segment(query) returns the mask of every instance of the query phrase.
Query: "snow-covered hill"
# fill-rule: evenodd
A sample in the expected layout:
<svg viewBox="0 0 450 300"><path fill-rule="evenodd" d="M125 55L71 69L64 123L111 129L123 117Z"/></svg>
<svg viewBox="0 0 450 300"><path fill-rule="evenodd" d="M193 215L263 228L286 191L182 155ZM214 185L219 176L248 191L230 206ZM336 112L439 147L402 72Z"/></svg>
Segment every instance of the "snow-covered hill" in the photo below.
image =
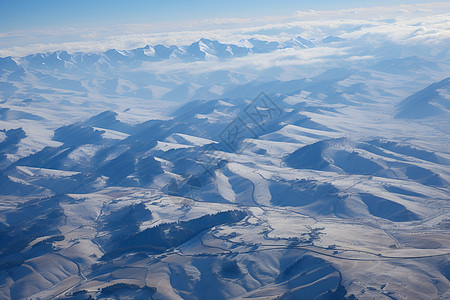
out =
<svg viewBox="0 0 450 300"><path fill-rule="evenodd" d="M130 50L113 49L97 53L60 51L0 58L0 299L108 298L177 299L444 299L450 297L450 238L450 146L448 55L427 44L377 43L368 37L355 43L352 29L308 40L295 33L280 41L249 38L232 44L204 38L187 45L152 45Z"/></svg>
<svg viewBox="0 0 450 300"><path fill-rule="evenodd" d="M397 117L414 119L428 117L432 117L442 115L448 115L450 108L450 78L447 78L439 82L436 82L415 94L408 97L399 104Z"/></svg>

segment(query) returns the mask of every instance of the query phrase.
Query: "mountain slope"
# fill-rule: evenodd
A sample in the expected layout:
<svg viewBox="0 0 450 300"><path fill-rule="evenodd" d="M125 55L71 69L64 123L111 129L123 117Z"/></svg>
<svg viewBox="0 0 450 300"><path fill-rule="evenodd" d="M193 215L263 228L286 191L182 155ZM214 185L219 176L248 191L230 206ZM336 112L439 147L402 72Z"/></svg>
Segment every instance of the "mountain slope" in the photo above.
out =
<svg viewBox="0 0 450 300"><path fill-rule="evenodd" d="M439 82L434 83L420 91L403 100L398 107L396 117L399 118L418 119L448 114L450 110L450 78L447 78Z"/></svg>

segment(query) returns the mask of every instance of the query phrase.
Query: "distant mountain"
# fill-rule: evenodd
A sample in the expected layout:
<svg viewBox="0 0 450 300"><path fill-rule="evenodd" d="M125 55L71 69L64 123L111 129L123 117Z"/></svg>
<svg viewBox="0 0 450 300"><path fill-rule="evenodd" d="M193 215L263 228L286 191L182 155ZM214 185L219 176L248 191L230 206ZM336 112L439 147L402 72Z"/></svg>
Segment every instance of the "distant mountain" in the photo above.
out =
<svg viewBox="0 0 450 300"><path fill-rule="evenodd" d="M168 46L164 45L147 46L130 50L125 50L111 49L99 54L75 52L77 53L69 53L66 51L58 51L46 53L38 53L27 56L21 59L27 65L35 68L54 69L61 69L75 67L78 65L91 65L97 63L131 63L139 61L159 61L171 58L176 58L186 61L204 60L215 58L224 59L222 58L238 57L254 53L268 53L278 49L293 48L310 48L314 47L314 43L299 36L283 43L279 42L261 40L254 38L242 41L239 45L226 43L222 43L216 40L212 40L203 38L189 45L180 46L172 45ZM10 57L0 59L0 69L11 70L16 70L21 67Z"/></svg>
<svg viewBox="0 0 450 300"><path fill-rule="evenodd" d="M0 72L9 71L16 71L20 69L20 68L16 62L15 60L14 60L10 57L6 57L4 58L0 58Z"/></svg>
<svg viewBox="0 0 450 300"><path fill-rule="evenodd" d="M315 45L312 41L302 38L304 37L298 36L295 38L293 38L283 43L284 46L287 47L292 47L307 48L311 48L315 47Z"/></svg>
<svg viewBox="0 0 450 300"><path fill-rule="evenodd" d="M148 45L130 50L112 49L98 53L57 51L45 53L36 53L23 57L10 57L0 58L0 101L17 98L22 99L35 99L39 97L43 102L51 98L47 94L64 93L77 94L90 102L93 94L108 97L115 96L135 99L181 101L200 99L217 99L226 90L255 79L246 74L254 70L243 65L244 70L215 69L214 64L204 63L210 66L211 70L206 69L193 75L183 69L183 65L177 63L196 63L221 61L226 66L225 61L257 54L264 54L288 48L299 50L314 47L312 42L299 36L283 42L267 41L256 38L252 38L234 43L226 43L204 38L187 45ZM277 74L266 70L259 72L264 81L273 80ZM166 68L170 65L175 65L176 69Z"/></svg>
<svg viewBox="0 0 450 300"><path fill-rule="evenodd" d="M438 63L421 58L417 56L411 56L413 57L398 58L383 60L370 67L375 70L387 73L396 74L405 74L408 72L412 72L420 70L439 70L440 68Z"/></svg>
<svg viewBox="0 0 450 300"><path fill-rule="evenodd" d="M322 38L322 43L329 44L327 43L339 42L344 41L344 39L340 37L336 36L329 36L327 37L323 39Z"/></svg>
<svg viewBox="0 0 450 300"><path fill-rule="evenodd" d="M450 77L438 82L434 83L420 91L408 97L399 104L397 111L396 117L400 118L417 119L441 115L450 111Z"/></svg>

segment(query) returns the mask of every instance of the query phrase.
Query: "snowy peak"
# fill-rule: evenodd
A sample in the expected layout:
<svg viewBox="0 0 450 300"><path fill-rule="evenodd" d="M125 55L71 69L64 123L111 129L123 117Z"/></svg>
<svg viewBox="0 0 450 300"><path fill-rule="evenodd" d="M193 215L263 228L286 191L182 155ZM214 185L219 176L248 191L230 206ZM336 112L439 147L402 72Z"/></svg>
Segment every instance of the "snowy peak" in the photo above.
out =
<svg viewBox="0 0 450 300"><path fill-rule="evenodd" d="M38 68L64 68L66 63L70 62L75 64L80 62L93 63L99 62L102 57L107 61L112 63L148 61L157 61L167 59L174 57L187 61L204 60L210 58L220 59L243 56L252 53L268 53L280 49L290 48L301 49L314 47L314 43L299 36L282 43L271 41L266 41L253 38L243 41L239 45L227 43L222 43L216 40L212 40L203 38L189 45L181 46L170 45L170 46L158 44L154 46L146 45L145 47L128 50L111 49L99 54L79 53L70 54L66 51L59 51L47 53L39 53L26 56L22 59L29 65ZM2 58L0 62L0 69L2 65L13 65L13 60L10 58Z"/></svg>
<svg viewBox="0 0 450 300"><path fill-rule="evenodd" d="M322 43L326 44L331 43L344 41L344 39L340 37L336 36L329 36L327 37L323 39L322 38Z"/></svg>
<svg viewBox="0 0 450 300"><path fill-rule="evenodd" d="M283 47L282 46L281 44L277 42L265 41L254 38L252 38L247 41L253 46L251 49L253 53L266 53L274 51Z"/></svg>
<svg viewBox="0 0 450 300"><path fill-rule="evenodd" d="M290 39L284 43L285 47L292 48L303 48L303 49L307 48L311 48L315 47L314 43L308 40L307 40L300 36L298 36L298 37Z"/></svg>
<svg viewBox="0 0 450 300"><path fill-rule="evenodd" d="M4 58L0 58L0 70L11 71L15 71L19 69L20 68L17 64L12 58L13 57L8 57Z"/></svg>

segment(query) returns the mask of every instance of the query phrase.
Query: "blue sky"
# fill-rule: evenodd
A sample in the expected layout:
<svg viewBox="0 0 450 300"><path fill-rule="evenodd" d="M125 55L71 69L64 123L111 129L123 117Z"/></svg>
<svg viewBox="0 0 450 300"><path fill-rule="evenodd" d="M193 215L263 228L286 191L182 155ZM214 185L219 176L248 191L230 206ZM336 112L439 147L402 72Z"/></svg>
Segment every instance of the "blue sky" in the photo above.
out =
<svg viewBox="0 0 450 300"><path fill-rule="evenodd" d="M197 19L240 17L256 17L281 14L289 14L299 10L331 10L343 8L364 7L401 4L426 3L431 1L415 0L362 0L358 1L352 0L341 1L331 0L300 1L280 0L237 0L217 1L195 0L114 0L0 0L0 32L4 33L17 30L23 30L48 29L62 27L87 27L106 26L116 24L145 23L175 21L187 21Z"/></svg>

